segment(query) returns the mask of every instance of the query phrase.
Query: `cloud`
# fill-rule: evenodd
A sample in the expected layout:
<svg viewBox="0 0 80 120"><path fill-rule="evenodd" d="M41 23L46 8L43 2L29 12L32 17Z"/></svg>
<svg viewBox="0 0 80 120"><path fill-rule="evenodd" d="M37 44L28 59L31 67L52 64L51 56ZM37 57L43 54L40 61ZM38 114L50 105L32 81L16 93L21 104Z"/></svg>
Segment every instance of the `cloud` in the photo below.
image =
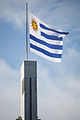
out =
<svg viewBox="0 0 80 120"><path fill-rule="evenodd" d="M39 80L38 83L38 100L39 104L38 108L39 112L39 115L42 120L75 120L79 120L80 118L80 113L79 115L80 107L80 77L79 73L75 72L75 68L77 71L77 68L79 65L80 68L80 64L79 63L76 67L76 62L79 62L80 58L80 54L75 50L73 49L69 49L68 53L66 54L65 63L64 61L60 64L56 64L56 63L52 66L51 67L51 71L50 68L46 67L46 65L42 66L44 65L39 64L38 79ZM73 60L76 56L75 62L75 64ZM55 71L56 75L54 73ZM53 68L53 72L52 70Z"/></svg>
<svg viewBox="0 0 80 120"><path fill-rule="evenodd" d="M41 63L38 64L38 111L39 117L43 120L54 120L52 119L61 120L79 120L80 118L80 113L79 115L80 107L80 76L78 72L75 72L75 68L77 70L80 65L76 66L76 62L78 63L80 59L80 55L75 49L71 49L71 48L67 51L66 52L66 56L63 57L65 58L62 63L59 64L55 63L50 63L50 67L49 65L48 67L49 63L46 67L46 60L44 65ZM6 119L11 120L16 119L16 118L20 113L20 82L19 73L17 70L13 70L4 60L0 59L0 100L1 103L0 108L0 119L2 120Z"/></svg>
<svg viewBox="0 0 80 120"><path fill-rule="evenodd" d="M73 32L80 32L80 27L77 27L73 29Z"/></svg>
<svg viewBox="0 0 80 120"><path fill-rule="evenodd" d="M70 27L71 26L75 24L80 21L79 17L76 16L79 16L79 12L78 12L80 8L79 9L79 5L78 2L73 2L73 5L72 2L68 1L67 2L63 0L49 0L46 2L42 0L39 1L35 0L30 0L29 3L29 11L30 9L33 13L34 14L42 20L48 24L52 25L52 26L64 29L65 27L65 29L69 29ZM12 1L10 0L6 0L2 1L2 0L0 2L0 19L2 19L2 21L6 21L13 24L14 25L18 28L20 29L21 27L21 29L25 27L25 0L24 1L22 0L16 0ZM66 12L66 13L64 12L65 10ZM45 3L45 8L44 6Z"/></svg>
<svg viewBox="0 0 80 120"><path fill-rule="evenodd" d="M15 70L12 69L4 60L0 59L0 118L1 120L5 120L5 119L9 120L13 119L12 120L16 119L16 118L20 113L20 85L19 72Z"/></svg>
<svg viewBox="0 0 80 120"><path fill-rule="evenodd" d="M23 29L22 28L24 27L25 19L25 13L24 8L25 10L25 4L22 3L25 3L21 1L23 0L16 1L16 0L13 1L7 0L2 1L2 0L0 2L0 19L2 19L2 21L6 21L12 23L14 26L15 24L15 27Z"/></svg>

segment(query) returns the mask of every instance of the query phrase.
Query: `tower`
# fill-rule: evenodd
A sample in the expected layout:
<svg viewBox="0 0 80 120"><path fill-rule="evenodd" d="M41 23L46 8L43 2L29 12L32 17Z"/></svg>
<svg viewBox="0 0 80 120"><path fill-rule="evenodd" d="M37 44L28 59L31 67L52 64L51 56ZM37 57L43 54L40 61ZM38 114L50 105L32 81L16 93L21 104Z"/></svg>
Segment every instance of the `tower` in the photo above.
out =
<svg viewBox="0 0 80 120"><path fill-rule="evenodd" d="M21 68L21 112L22 120L37 120L37 62L35 61L24 61Z"/></svg>

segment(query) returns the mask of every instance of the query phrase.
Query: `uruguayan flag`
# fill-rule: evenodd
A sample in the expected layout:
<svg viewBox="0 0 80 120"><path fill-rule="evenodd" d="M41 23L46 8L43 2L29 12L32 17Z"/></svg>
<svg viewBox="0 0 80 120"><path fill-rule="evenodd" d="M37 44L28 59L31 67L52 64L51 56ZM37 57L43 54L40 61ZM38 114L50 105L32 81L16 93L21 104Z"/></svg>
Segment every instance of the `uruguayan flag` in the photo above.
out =
<svg viewBox="0 0 80 120"><path fill-rule="evenodd" d="M58 31L48 26L41 21L36 17L30 13L29 15L29 19L30 25L29 23L30 27L29 25L30 31L30 50L35 53L45 58L54 62L61 62L62 53L63 47L63 37L68 34L68 33L60 31Z"/></svg>

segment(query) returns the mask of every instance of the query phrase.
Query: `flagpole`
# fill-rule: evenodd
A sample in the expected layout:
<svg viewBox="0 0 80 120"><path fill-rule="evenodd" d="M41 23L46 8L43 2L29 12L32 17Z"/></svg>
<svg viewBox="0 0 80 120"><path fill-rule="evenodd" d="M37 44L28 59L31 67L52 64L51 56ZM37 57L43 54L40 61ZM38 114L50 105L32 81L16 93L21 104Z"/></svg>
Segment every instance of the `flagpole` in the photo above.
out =
<svg viewBox="0 0 80 120"><path fill-rule="evenodd" d="M26 0L26 60L28 60L28 0Z"/></svg>

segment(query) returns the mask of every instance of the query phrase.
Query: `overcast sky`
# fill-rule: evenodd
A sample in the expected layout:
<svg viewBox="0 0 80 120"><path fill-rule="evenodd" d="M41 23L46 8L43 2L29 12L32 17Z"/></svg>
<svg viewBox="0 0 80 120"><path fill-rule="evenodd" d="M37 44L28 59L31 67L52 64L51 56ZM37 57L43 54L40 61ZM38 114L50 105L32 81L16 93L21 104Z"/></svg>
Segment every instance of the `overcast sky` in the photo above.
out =
<svg viewBox="0 0 80 120"><path fill-rule="evenodd" d="M29 55L29 59L32 60L36 60L38 65L38 116L43 120L80 120L80 0L29 0L29 10L42 21L57 29L61 29L62 30L71 33L65 37L64 42L64 49L61 63L54 63L46 60L35 54L30 52ZM25 16L25 0L0 0L0 120L15 120L18 115L20 115L20 69L23 62L26 58L26 52L25 38L26 40L25 31Z"/></svg>

